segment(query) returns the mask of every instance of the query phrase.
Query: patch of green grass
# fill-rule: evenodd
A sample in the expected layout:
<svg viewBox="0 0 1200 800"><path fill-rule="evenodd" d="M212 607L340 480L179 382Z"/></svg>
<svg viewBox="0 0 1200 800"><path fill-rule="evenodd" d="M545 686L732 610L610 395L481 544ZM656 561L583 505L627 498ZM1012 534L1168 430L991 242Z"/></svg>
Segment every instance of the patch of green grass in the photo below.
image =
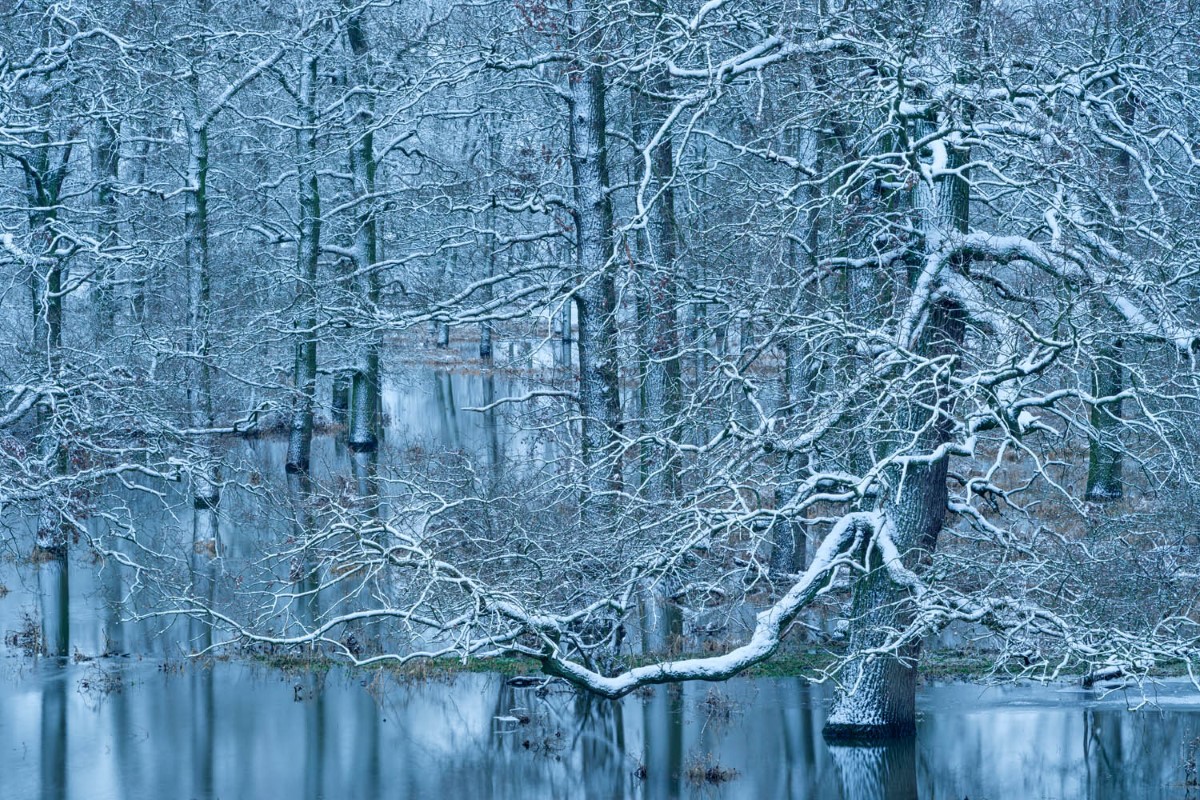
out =
<svg viewBox="0 0 1200 800"><path fill-rule="evenodd" d="M325 672L335 666L362 671L382 671L398 677L417 680L448 678L465 673L489 673L507 677L541 674L540 662L527 657L513 656L471 659L465 662L454 658L439 658L399 663L385 660L361 667L350 667L339 659L323 654L273 653L253 653L250 660L286 672ZM919 673L922 679L971 681L992 677L1017 677L1025 668L1019 661L998 665L994 657L984 653L945 651L926 652L920 661ZM830 668L844 653L844 645L835 644L786 651L744 671L740 676L754 678L810 678ZM1157 665L1151 677L1177 676L1187 674L1185 662L1180 661ZM668 657L648 656L629 657L623 665L626 669L658 662ZM1060 670L1060 677L1080 677L1085 671L1080 664ZM683 653L670 656L671 660L705 657L713 653Z"/></svg>
<svg viewBox="0 0 1200 800"><path fill-rule="evenodd" d="M465 663L457 659L445 658L418 660L401 663L385 660L362 666L354 667L339 659L319 653L253 653L250 659L267 667L287 672L326 672L335 666L342 666L350 670L369 671L383 671L403 677L420 678L446 677L464 673L493 673L508 677L523 674L540 673L540 665L534 660L521 657L500 657L470 660Z"/></svg>
<svg viewBox="0 0 1200 800"><path fill-rule="evenodd" d="M996 660L985 655L972 653L936 652L928 655L921 660L918 670L921 678L939 680L965 680L985 677L994 673L1004 675L1007 671L1002 667L996 670Z"/></svg>
<svg viewBox="0 0 1200 800"><path fill-rule="evenodd" d="M424 677L449 676L465 673L492 673L507 677L528 674L540 674L540 664L535 660L519 656L472 659L465 662L459 659L443 658L408 662L404 664L381 662L378 667L399 675L411 677Z"/></svg>
<svg viewBox="0 0 1200 800"><path fill-rule="evenodd" d="M743 674L749 677L785 678L796 677L809 677L833 664L840 654L827 648L805 650L801 652L790 652L778 654L766 661L752 667Z"/></svg>
<svg viewBox="0 0 1200 800"><path fill-rule="evenodd" d="M317 654L275 653L256 653L251 656L251 660L273 669L277 669L287 673L297 673L306 672L321 673L326 672L335 664L333 659Z"/></svg>

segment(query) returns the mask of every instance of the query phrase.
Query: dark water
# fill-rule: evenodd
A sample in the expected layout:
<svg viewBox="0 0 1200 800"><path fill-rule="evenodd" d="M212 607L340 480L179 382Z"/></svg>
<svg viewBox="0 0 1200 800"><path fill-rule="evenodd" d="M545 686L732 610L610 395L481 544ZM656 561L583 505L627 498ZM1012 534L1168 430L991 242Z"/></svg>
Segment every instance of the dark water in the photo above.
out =
<svg viewBox="0 0 1200 800"><path fill-rule="evenodd" d="M266 668L230 663L175 665L165 673L160 662L131 660L101 666L7 658L0 669L0 795L6 798L223 798L820 798L1188 798L1186 760L1200 725L1200 701L1192 689L1176 683L1160 688L1157 707L1131 712L1120 693L1104 697L1063 687L982 688L960 684L926 687L920 699L923 716L915 744L885 748L828 748L819 735L829 691L794 679L744 679L718 685L690 684L616 702L589 700L553 684L548 691L509 687L496 675L471 675L417 682L342 673L286 675Z"/></svg>
<svg viewBox="0 0 1200 800"><path fill-rule="evenodd" d="M189 661L200 635L183 622L160 619L132 623L121 609L132 588L129 576L101 565L80 545L65 564L25 565L31 534L21 520L8 520L0 545L0 636L0 800L79 798L90 800L293 798L796 798L996 800L1003 798L1198 798L1194 760L1200 726L1200 692L1180 681L1157 687L1144 707L1141 692L1087 692L1067 686L926 685L918 699L922 714L916 742L884 748L828 748L819 735L832 691L797 680L738 679L721 685L691 684L609 702L580 697L565 687L515 688L488 674L407 683L378 673L289 674L245 663ZM462 450L491 466L534 465L555 458L554 445L507 424L504 414L465 411L522 389L498 377L427 372L384 388L389 453L423 442L429 450ZM290 521L265 510L264 489L227 491L217 518L224 571L256 553L257 540L288 535ZM135 520L140 529L186 553L193 537L193 512L185 494L150 495L113 494L109 509ZM266 440L236 444L243 475L283 476L283 443ZM331 436L314 442L314 470L320 477L355 474L350 458ZM45 650L69 654L67 659L27 656L23 636L34 636Z"/></svg>

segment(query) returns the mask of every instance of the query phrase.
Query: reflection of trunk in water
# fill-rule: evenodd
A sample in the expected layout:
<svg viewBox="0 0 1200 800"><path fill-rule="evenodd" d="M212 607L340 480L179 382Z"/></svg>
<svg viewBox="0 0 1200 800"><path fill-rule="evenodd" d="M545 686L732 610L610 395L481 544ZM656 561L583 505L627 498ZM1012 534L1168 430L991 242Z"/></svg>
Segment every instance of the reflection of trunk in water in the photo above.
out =
<svg viewBox="0 0 1200 800"><path fill-rule="evenodd" d="M54 667L44 679L41 700L40 770L42 798L58 798L67 796L67 771L68 729L66 687L67 674L63 667Z"/></svg>
<svg viewBox="0 0 1200 800"><path fill-rule="evenodd" d="M352 451L350 461L351 471L356 493L359 500L363 513L370 517L376 517L378 513L378 478L377 474L378 454L373 451Z"/></svg>
<svg viewBox="0 0 1200 800"><path fill-rule="evenodd" d="M603 790L594 785L590 788L600 796L621 797L624 793L625 757L624 722L621 702L614 702L580 693L576 698L575 709L576 726L573 747L580 753L580 767L584 775L606 775L612 783Z"/></svg>
<svg viewBox="0 0 1200 800"><path fill-rule="evenodd" d="M1083 713L1084 727L1083 753L1086 767L1088 796L1101 800L1125 797L1124 786L1111 780L1111 776L1121 776L1126 770L1124 759L1123 725L1120 720L1107 715L1099 714L1091 709L1085 709ZM1195 787L1189 787L1189 798L1196 797Z"/></svg>
<svg viewBox="0 0 1200 800"><path fill-rule="evenodd" d="M829 752L838 773L843 797L849 800L914 800L918 797L916 771L916 753L915 740L910 738L885 746L829 746Z"/></svg>
<svg viewBox="0 0 1200 800"><path fill-rule="evenodd" d="M490 538L495 537L497 524L505 524L503 520L496 520L496 508L492 500L501 494L500 480L501 474L501 449L496 416L498 412L496 408L489 407L495 402L495 379L491 371L486 371L483 376L482 399L484 408L489 409L483 412L483 423L485 443L487 454L487 468L485 474L486 485L484 495L490 501L483 505L482 512L486 535Z"/></svg>
<svg viewBox="0 0 1200 800"><path fill-rule="evenodd" d="M797 696L795 703L781 702L776 704L783 763L790 767L779 772L780 784L769 788L773 789L773 797L805 797L806 787L800 781L807 778L809 786L817 785L816 778L807 771L817 763L815 743L820 735L820 721L811 709L819 707L810 683L798 680L787 682L787 693L795 692ZM797 766L805 766L805 771L798 770Z"/></svg>
<svg viewBox="0 0 1200 800"><path fill-rule="evenodd" d="M127 691L116 691L106 701L110 707L109 726L115 770L119 787L118 796L134 796L136 791L136 782L144 771L139 756L143 753L130 735L134 725L131 715L131 699Z"/></svg>
<svg viewBox="0 0 1200 800"><path fill-rule="evenodd" d="M323 793L325 760L325 715L324 674L311 670L303 673L298 680L296 698L305 704L305 737L304 782L303 799L308 800L316 800L328 796Z"/></svg>
<svg viewBox="0 0 1200 800"><path fill-rule="evenodd" d="M212 668L198 663L189 667L191 696L191 760L193 793L199 797L214 797L214 749L216 724L214 711L215 698Z"/></svg>
<svg viewBox="0 0 1200 800"><path fill-rule="evenodd" d="M492 494L499 477L502 455L497 420L497 409L489 408L484 414L483 422L488 456L489 476L491 483ZM495 378L493 373L489 371L483 374L483 407L491 406L495 401Z"/></svg>
<svg viewBox="0 0 1200 800"><path fill-rule="evenodd" d="M347 673L331 671L323 683L314 675L296 675L282 683L258 666L235 662L188 662L179 674L156 676L154 663L128 664L125 692L111 694L84 710L73 700L82 668L47 660L0 683L0 726L23 721L22 698L32 697L27 753L18 735L0 754L0 796L64 797L69 789L98 797L225 797L270 786L258 796L295 798L338 797L640 797L646 800L689 797L824 797L860 800L906 800L920 796L955 798L1063 797L1126 798L1187 796L1187 765L1200 717L1193 692L1179 684L1162 686L1162 710L1130 714L1121 700L1063 695L1062 687L1041 687L983 700L977 686L933 687L925 693L918 765L913 746L827 749L821 742L822 707L832 688L771 679L736 680L716 688L743 711L719 718L704 700L710 686L662 687L615 702L577 697L553 683L546 693L508 686L496 675L464 674L452 681L412 682L381 675L369 689ZM694 763L716 764L739 772L727 786L696 785L686 771ZM498 722L495 717L527 715L529 722ZM387 789L381 793L383 756L388 760Z"/></svg>
<svg viewBox="0 0 1200 800"><path fill-rule="evenodd" d="M439 409L441 413L442 432L441 441L448 443L451 450L457 450L461 448L461 441L459 424L457 414L458 410L454 395L453 380L452 374L446 371L438 370L433 373L435 384L435 392Z"/></svg>
<svg viewBox="0 0 1200 800"><path fill-rule="evenodd" d="M645 770L646 798L673 798L681 795L684 781L683 756L684 725L683 712L684 685L674 684L654 689L653 695L643 702L643 750L642 762Z"/></svg>
<svg viewBox="0 0 1200 800"><path fill-rule="evenodd" d="M362 757L362 763L356 771L364 780L362 796L372 798L382 796L381 780L380 733L380 717L383 712L381 699L369 693L365 692L359 695L366 709L363 714L364 720L362 726L361 745L355 749Z"/></svg>

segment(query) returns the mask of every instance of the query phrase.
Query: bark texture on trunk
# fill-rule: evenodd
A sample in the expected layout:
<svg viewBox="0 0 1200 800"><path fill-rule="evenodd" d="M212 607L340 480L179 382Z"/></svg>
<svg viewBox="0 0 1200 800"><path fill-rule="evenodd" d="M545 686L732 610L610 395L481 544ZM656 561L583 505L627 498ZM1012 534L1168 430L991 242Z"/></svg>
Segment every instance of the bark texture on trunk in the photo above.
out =
<svg viewBox="0 0 1200 800"><path fill-rule="evenodd" d="M112 248L117 242L117 198L116 189L119 179L119 145L120 123L103 117L97 124L94 155L95 189L95 200L99 213L97 224L97 239L102 249ZM114 274L108 259L102 255L98 259L95 276L96 301L94 306L95 314L95 336L98 341L105 341L113 336L117 313L117 307L114 290Z"/></svg>
<svg viewBox="0 0 1200 800"><path fill-rule="evenodd" d="M1101 406L1093 405L1090 411L1091 436L1089 440L1089 466L1084 499L1093 502L1111 502L1123 498L1123 450L1116 438L1122 424L1123 402L1119 399ZM1124 362L1124 343L1118 335L1103 340L1092 368L1092 394L1097 398L1119 396L1125 385ZM1119 249L1124 250L1126 241L1122 226L1127 224L1129 205L1129 188L1136 182L1131 155L1123 148L1112 154L1112 178L1115 188L1114 209L1115 213L1113 243ZM1135 108L1130 92L1125 90L1117 103L1118 112L1126 125L1132 127L1135 120ZM1097 309L1097 319L1112 318L1106 309Z"/></svg>
<svg viewBox="0 0 1200 800"><path fill-rule="evenodd" d="M319 186L317 172L317 127L316 104L317 58L309 58L302 71L300 92L303 126L298 134L301 154L298 185L300 214L297 274L297 298L300 334L296 343L294 379L294 401L285 469L289 472L308 473L313 433L318 356L317 351L316 289L320 246L321 220Z"/></svg>
<svg viewBox="0 0 1200 800"><path fill-rule="evenodd" d="M188 143L189 159L187 175L188 185L185 195L183 256L189 291L188 298L189 323L186 343L192 366L188 389L189 403L193 426L198 428L211 426L213 421L211 374L209 362L209 326L211 295L207 183L209 163L208 129L192 123L188 127Z"/></svg>
<svg viewBox="0 0 1200 800"><path fill-rule="evenodd" d="M804 524L791 519L779 517L772 522L770 532L770 575L786 583L789 576L804 570L807 558L807 531ZM805 347L794 338L789 336L783 352L784 364L780 381L777 414L803 424L802 409L810 390ZM795 453L781 457L781 473L788 477L775 488L775 509L785 508L796 496L793 478L808 467L808 453Z"/></svg>
<svg viewBox="0 0 1200 800"><path fill-rule="evenodd" d="M498 253L499 239L496 229L496 219L497 197L493 193L487 216L488 233L485 259L486 267L486 277L490 280L495 277ZM488 319L480 323L479 354L481 361L489 364L493 357L493 344L494 334L493 323ZM497 141L494 133L490 138L490 150L489 165L493 172L496 168L497 156ZM485 306L491 303L494 297L493 285L489 282L482 288L480 300Z"/></svg>
<svg viewBox="0 0 1200 800"><path fill-rule="evenodd" d="M209 334L211 306L211 286L207 181L209 166L208 128L193 120L188 125L188 149L187 190L185 194L183 255L185 272L188 282L188 301L189 323L186 335L186 346L190 365L187 391L188 409L193 429L201 430L214 426L214 416ZM214 444L208 436L200 435L200 452L192 469L193 506L197 509L215 510L219 503L220 471L212 455ZM198 77L193 74L192 81L197 103L196 119L200 119Z"/></svg>
<svg viewBox="0 0 1200 800"><path fill-rule="evenodd" d="M670 79L664 69L656 68L647 77L647 91L635 90L632 98L636 129L644 122L646 142L643 146L649 148L648 179L643 197L647 207L645 251L641 260L644 298L641 308L644 318L639 328L644 337L640 348L643 354L643 423L646 429L667 440L674 439L681 403L681 371L679 357L677 277L678 240L674 191L671 181L674 169L674 149L670 133L660 131L669 114ZM678 495L678 465L669 446L653 443L645 446L642 454L646 479L646 496L653 503L666 501ZM643 2L644 10L651 14L662 14L661 2Z"/></svg>
<svg viewBox="0 0 1200 800"><path fill-rule="evenodd" d="M833 709L823 732L832 741L870 741L912 736L915 732L915 691L920 641L905 644L898 652L854 657L844 670ZM916 462L887 469L883 515L896 547L911 570L933 553L945 518L948 498L946 457L930 462ZM911 617L906 590L892 581L877 549L873 549L867 572L854 586L851 617L850 653L864 653L885 648L893 634L906 626ZM899 403L892 446L913 441L911 455L927 455L949 440L951 434L949 369L936 372L926 367L910 396ZM914 205L924 235L926 256L936 255L949 232L966 232L969 218L969 185L962 175L945 175L932 187L919 187ZM928 305L928 318L915 344L915 354L931 361L956 353L961 348L966 329L962 311L945 300L934 300ZM947 142L947 166L952 170L968 163L968 151Z"/></svg>
<svg viewBox="0 0 1200 800"><path fill-rule="evenodd" d="M354 14L347 23L347 37L351 59L350 75L355 88L347 105L351 115L350 123L361 131L350 153L350 168L358 211L358 221L354 246L359 277L355 291L366 312L372 314L378 309L381 293L380 275L376 266L379 257L375 195L377 162L374 150L373 134L376 123L370 84L370 48L361 14ZM361 339L356 348L356 371L353 381L348 442L350 449L359 452L373 451L378 445L380 421L380 343L378 334L372 329L359 334Z"/></svg>
<svg viewBox="0 0 1200 800"><path fill-rule="evenodd" d="M31 250L35 257L29 268L29 285L32 315L32 356L48 381L57 381L62 370L63 294L64 267L56 253L57 241L56 227L61 193L68 171L71 147L63 147L57 165L52 160L48 134L42 134L40 148L30 158L22 160L25 180ZM36 540L34 551L35 560L45 562L60 560L64 575L66 568L67 534L59 508L49 497L39 501ZM49 465L53 474L62 475L67 469L67 453L50 404L40 403L36 410L35 445L41 459Z"/></svg>
<svg viewBox="0 0 1200 800"><path fill-rule="evenodd" d="M1085 495L1085 499L1094 502L1108 502L1118 500L1123 496L1123 450L1116 437L1122 425L1122 400L1117 400L1103 405L1093 405L1090 412L1090 421L1093 431L1089 444L1089 465ZM1124 388L1123 341L1115 338L1100 349L1093 368L1091 391L1098 398L1117 396Z"/></svg>
<svg viewBox="0 0 1200 800"><path fill-rule="evenodd" d="M811 315L816 309L814 292L820 290L819 248L821 243L817 213L821 190L812 186L801 195L811 208L803 219L803 229L789 241L782 284L795 286L787 311ZM798 429L806 424L808 407L818 372L818 353L811 352L810 343L794 333L785 336L781 344L783 364L778 383L778 395L775 412L785 425ZM770 533L770 575L775 578L800 572L807 566L809 529L803 522L780 518L774 521ZM782 456L782 474L787 477L775 488L775 509L785 508L796 496L795 484L809 469L809 453L803 452ZM819 174L823 163L823 149L828 146L827 138L814 131L799 133L795 146L797 157L810 165ZM805 242L806 258L800 257L798 240Z"/></svg>
<svg viewBox="0 0 1200 800"><path fill-rule="evenodd" d="M579 392L581 423L581 452L585 473L585 488L581 509L584 527L599 530L612 522L613 495L622 485L615 447L621 424L617 343L615 271L612 261L612 216L607 159L604 67L595 60L602 56L592 13L585 7L575 11L573 21L577 61L570 76L569 129L574 208L577 237L577 273L583 284L574 297L578 315Z"/></svg>

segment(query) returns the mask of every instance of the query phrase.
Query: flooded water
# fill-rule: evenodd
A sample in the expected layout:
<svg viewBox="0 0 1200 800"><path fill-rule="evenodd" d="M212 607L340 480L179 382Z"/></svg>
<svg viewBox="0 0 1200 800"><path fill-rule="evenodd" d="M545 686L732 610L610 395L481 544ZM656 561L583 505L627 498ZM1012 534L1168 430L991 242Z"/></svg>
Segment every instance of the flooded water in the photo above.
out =
<svg viewBox="0 0 1200 800"><path fill-rule="evenodd" d="M612 702L583 697L555 682L540 689L512 687L496 675L469 674L423 681L401 680L379 672L288 673L243 661L197 660L186 657L206 641L194 622L128 619L129 577L101 563L79 545L65 563L25 564L31 531L17 518L0 541L0 703L0 799L194 798L198 800L358 798L879 798L1200 798L1195 762L1200 724L1200 693L1181 681L1163 684L1146 707L1141 694L1092 692L1066 686L928 685L920 693L921 718L916 742L881 748L830 748L819 736L832 690L795 679L747 679L670 687ZM383 405L389 423L381 453L366 472L331 435L314 441L314 481L348 481L345 492L363 494L364 473L378 477L423 452L459 452L495 473L548 463L559 453L553 439L507 423L504 411L470 412L523 389L516 378L424 371L384 386ZM235 442L228 460L240 473L207 523L220 548L226 580L265 543L291 533L281 441ZM189 552L200 518L181 489L168 487L162 496L114 492L111 507L159 540ZM64 657L30 656L35 649Z"/></svg>
<svg viewBox="0 0 1200 800"><path fill-rule="evenodd" d="M1142 693L1086 691L1070 685L984 687L967 684L927 685L918 697L921 715L916 743L883 748L829 748L820 735L832 690L795 679L735 679L723 684L686 684L610 702L578 695L560 683L542 689L511 687L500 676L475 674L415 681L376 672L289 673L244 661L188 659L198 634L185 623L128 623L110 600L120 595L111 573L78 557L69 562L67 589L52 563L19 572L9 563L0 574L9 591L0 604L0 798L155 800L159 798L340 800L344 798L843 798L847 800L931 798L1195 798L1194 757L1200 731L1200 693L1184 681L1165 682L1142 708ZM70 658L31 657L24 652L21 634L68 638ZM29 630L28 621L53 609L51 624ZM65 607L54 602L60 590L71 596ZM104 651L127 655L91 659Z"/></svg>
<svg viewBox="0 0 1200 800"><path fill-rule="evenodd" d="M690 684L612 702L580 697L565 687L513 688L494 675L467 674L451 679L403 682L377 674L293 674L237 663L199 664L118 658L99 665L9 658L0 663L0 796L7 798L77 798L89 800L160 798L330 798L847 798L1189 798L1187 761L1200 727L1200 703L1191 689L1176 683L1161 687L1157 708L1129 711L1125 698L1059 687L1029 686L985 689L963 684L926 687L920 698L922 717L916 743L885 748L829 748L819 735L830 692L794 679L737 679L720 685Z"/></svg>

